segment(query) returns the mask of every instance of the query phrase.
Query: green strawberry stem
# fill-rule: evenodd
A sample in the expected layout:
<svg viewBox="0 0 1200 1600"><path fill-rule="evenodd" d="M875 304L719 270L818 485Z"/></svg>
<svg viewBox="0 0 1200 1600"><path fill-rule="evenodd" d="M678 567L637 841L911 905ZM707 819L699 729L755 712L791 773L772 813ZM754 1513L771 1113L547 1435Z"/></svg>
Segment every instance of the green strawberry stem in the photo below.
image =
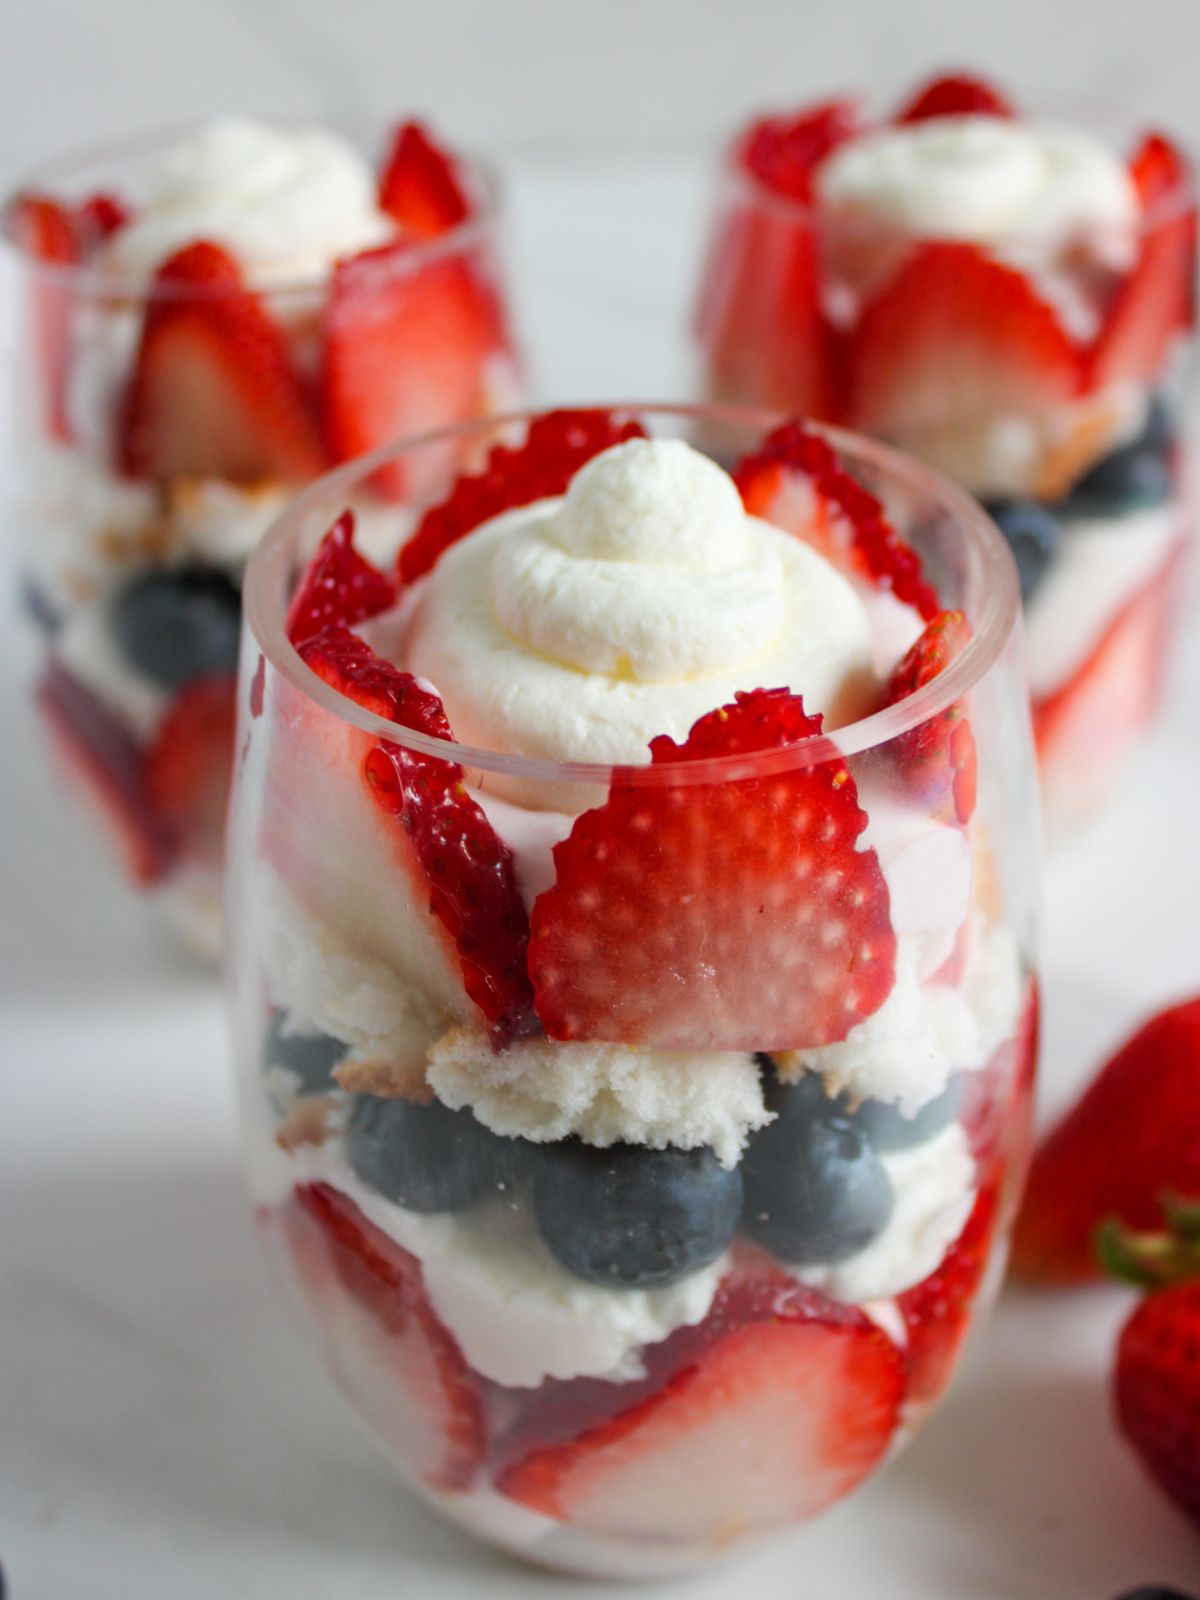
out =
<svg viewBox="0 0 1200 1600"><path fill-rule="evenodd" d="M1200 1279L1200 1202L1167 1195L1162 1201L1167 1226L1165 1231L1137 1232L1127 1228L1116 1219L1110 1219L1100 1226L1097 1236L1097 1253L1104 1269L1118 1279L1143 1288L1164 1288Z"/></svg>

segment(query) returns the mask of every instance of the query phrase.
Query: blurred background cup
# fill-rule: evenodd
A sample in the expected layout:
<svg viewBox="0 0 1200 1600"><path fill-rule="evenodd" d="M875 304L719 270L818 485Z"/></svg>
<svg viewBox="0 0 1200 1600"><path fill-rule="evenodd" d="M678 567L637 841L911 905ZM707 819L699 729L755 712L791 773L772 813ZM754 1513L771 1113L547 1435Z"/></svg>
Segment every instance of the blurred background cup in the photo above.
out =
<svg viewBox="0 0 1200 1600"><path fill-rule="evenodd" d="M241 571L259 536L296 490L327 467L399 434L467 420L509 406L520 381L499 254L500 194L490 168L441 151L417 124L345 135L227 119L54 162L23 180L2 211L12 293L7 296L9 519L25 612L42 637L36 704L70 801L103 825L96 833L129 887L163 910L189 947L210 958L219 948L221 835L232 750ZM359 491L364 526L402 487L384 474Z"/></svg>
<svg viewBox="0 0 1200 1600"><path fill-rule="evenodd" d="M1165 134L1116 115L1057 113L1027 117L987 81L956 77L934 80L889 108L837 97L752 122L731 142L720 167L694 325L706 396L826 418L885 439L960 482L990 510L1013 548L1021 574L1035 725L1048 825L1059 836L1105 803L1157 710L1191 520L1185 477L1184 408L1193 347L1196 210L1192 164Z"/></svg>

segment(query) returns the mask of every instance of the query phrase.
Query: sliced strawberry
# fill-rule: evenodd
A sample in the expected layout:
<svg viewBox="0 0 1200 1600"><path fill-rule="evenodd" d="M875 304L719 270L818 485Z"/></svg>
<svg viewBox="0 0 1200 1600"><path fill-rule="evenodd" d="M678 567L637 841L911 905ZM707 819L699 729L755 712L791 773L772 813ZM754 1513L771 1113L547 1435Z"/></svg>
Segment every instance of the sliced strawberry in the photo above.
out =
<svg viewBox="0 0 1200 1600"><path fill-rule="evenodd" d="M99 192L88 197L76 208L74 216L76 231L85 255L116 233L131 220L132 210L118 197L108 192Z"/></svg>
<svg viewBox="0 0 1200 1600"><path fill-rule="evenodd" d="M499 445L492 449L483 472L459 477L448 498L429 508L398 556L400 582L410 584L431 570L445 549L489 519L509 509L565 493L576 471L600 452L635 437L645 438L645 430L635 420L619 421L615 414L597 408L547 412L531 421L524 444L515 448Z"/></svg>
<svg viewBox="0 0 1200 1600"><path fill-rule="evenodd" d="M289 608L285 627L291 643L297 648L329 626L350 627L389 608L396 600L396 584L391 576L379 571L358 552L353 543L355 521L353 512L347 509L328 532L306 570Z"/></svg>
<svg viewBox="0 0 1200 1600"><path fill-rule="evenodd" d="M478 272L460 256L440 255L427 260L406 240L344 260L335 269L326 319L322 389L327 441L336 461L348 460L397 439L411 437L476 418L486 411L486 364L504 341L495 297ZM380 489L397 497L439 481L440 472L453 463L457 446L430 453L415 469L393 461L378 474Z"/></svg>
<svg viewBox="0 0 1200 1600"><path fill-rule="evenodd" d="M441 1491L468 1488L485 1454L486 1421L479 1389L453 1337L438 1320L425 1291L419 1261L367 1220L350 1200L325 1184L299 1185L294 1192L294 1204L319 1228L338 1283L375 1321L385 1340L377 1342L396 1387L377 1402L418 1476ZM336 1308L315 1303L329 1295L329 1284L310 1275L305 1287L313 1297L318 1319L327 1316L334 1341L344 1337ZM299 1270L305 1270L305 1254L293 1250ZM338 1350L338 1359L345 1360L348 1352Z"/></svg>
<svg viewBox="0 0 1200 1600"><path fill-rule="evenodd" d="M82 255L74 219L66 208L48 197L29 193L17 197L11 212L11 225L14 242L37 262L52 269L44 274L34 269L30 281L32 306L30 312L37 339L45 425L51 437L61 442L70 442L71 433L67 409L67 397L71 336L71 301L69 288L62 276L54 271L76 264Z"/></svg>
<svg viewBox="0 0 1200 1600"><path fill-rule="evenodd" d="M380 181L379 203L382 210L394 218L409 234L422 238L435 237L465 220L470 213L470 204L457 162L434 142L418 122L406 122L395 129Z"/></svg>
<svg viewBox="0 0 1200 1600"><path fill-rule="evenodd" d="M1159 1219L1161 1195L1168 1192L1187 1197L1200 1196L1200 997L1160 1013L1133 1035L1107 1064L1076 1105L1051 1132L1036 1153L1015 1239L1014 1266L1025 1277L1053 1283L1083 1282L1101 1276L1094 1243L1099 1224L1112 1217L1133 1228L1153 1228Z"/></svg>
<svg viewBox="0 0 1200 1600"><path fill-rule="evenodd" d="M795 422L787 422L770 434L757 451L742 459L733 474L747 511L793 532L815 546L846 574L890 590L902 601L915 607L927 621L939 611L937 594L924 579L919 559L889 523L880 503L843 470L834 451L824 439Z"/></svg>
<svg viewBox="0 0 1200 1600"><path fill-rule="evenodd" d="M935 78L922 88L894 118L897 123L906 124L948 116L986 115L1010 120L1016 116L1014 107L1002 93L984 79L966 74L951 74Z"/></svg>
<svg viewBox="0 0 1200 1600"><path fill-rule="evenodd" d="M974 740L961 703L957 703L894 740L894 752L908 778L919 791L934 799L941 790L950 790L958 823L965 825L970 819L976 799L976 754ZM930 620L919 638L894 669L883 691L882 706L891 706L907 698L946 670L968 645L972 630L962 610L945 610Z"/></svg>
<svg viewBox="0 0 1200 1600"><path fill-rule="evenodd" d="M860 109L851 101L834 101L808 109L795 118L771 117L760 120L738 141L732 160L777 196L798 203L794 206L777 205L739 187L720 217L709 249L697 314L697 336L704 351L712 391L726 400L754 403L805 416L836 419L840 406L838 387L838 338L820 302L821 266L818 232L805 207L812 198L814 176L827 155L861 128Z"/></svg>
<svg viewBox="0 0 1200 1600"><path fill-rule="evenodd" d="M895 946L887 889L875 852L856 847L867 821L845 763L827 761L766 777L693 785L614 783L605 804L578 817L568 838L555 847L556 883L536 900L532 913L529 963L538 1014L551 1038L609 1040L669 1048L746 1050L816 1046L844 1038L849 1029L879 1007L893 986ZM782 690L757 690L698 720L682 747L664 735L650 744L654 766L777 750L820 731L821 718L806 715L800 698Z"/></svg>
<svg viewBox="0 0 1200 1600"><path fill-rule="evenodd" d="M783 1277L722 1291L708 1320L689 1334L692 1358L656 1392L569 1442L534 1452L500 1472L499 1490L534 1510L596 1534L692 1544L716 1543L731 1533L755 1533L812 1518L854 1490L883 1459L895 1431L903 1388L903 1361L887 1337L856 1310L838 1307Z"/></svg>
<svg viewBox="0 0 1200 1600"><path fill-rule="evenodd" d="M982 1185L964 1230L933 1274L898 1297L897 1303L907 1327L908 1399L931 1402L943 1392L952 1378L970 1324L974 1300L989 1261L997 1216L999 1195L995 1182Z"/></svg>
<svg viewBox="0 0 1200 1600"><path fill-rule="evenodd" d="M173 826L190 853L212 858L219 854L231 775L236 731L236 679L219 676L193 680L180 692L168 710L145 757L145 786L150 803Z"/></svg>
<svg viewBox="0 0 1200 1600"><path fill-rule="evenodd" d="M1089 358L1089 383L1098 389L1119 381L1153 384L1161 375L1173 343L1195 325L1196 216L1190 166L1181 153L1163 136L1149 135L1133 158L1130 170L1142 204L1143 230L1137 262L1115 294Z"/></svg>
<svg viewBox="0 0 1200 1600"><path fill-rule="evenodd" d="M465 788L462 768L455 762L418 754L386 740L374 742L363 762L363 776L378 807L394 819L428 891L429 908L456 944L466 992L487 1018L494 1046L499 1050L531 1025L531 989L525 966L529 922L516 885L511 853ZM346 629L333 626L300 646L301 657L324 681L365 708L414 731L445 741L453 738L441 700L415 678L374 655L370 648Z"/></svg>
<svg viewBox="0 0 1200 1600"><path fill-rule="evenodd" d="M144 887L160 881L171 867L177 852L176 834L167 820L156 810L146 791L141 754L133 740L86 687L55 662L50 665L37 690L37 703L48 730L69 774L89 793L117 845L130 877Z"/></svg>
<svg viewBox="0 0 1200 1600"><path fill-rule="evenodd" d="M990 1168L1000 1161L1018 1164L1022 1178L1026 1167L1040 1039L1040 993L1036 981L1030 980L1027 997L1013 1036L1000 1045L983 1070L968 1075L962 1120L969 1136L973 1155L981 1168Z"/></svg>
<svg viewBox="0 0 1200 1600"><path fill-rule="evenodd" d="M1185 540L1180 540L1159 572L1129 597L1070 679L1033 703L1033 723L1048 820L1057 831L1078 821L1096 807L1098 799L1115 786L1137 740L1152 719L1160 699L1169 642L1175 632L1174 616L1179 597L1178 574L1185 556Z"/></svg>
<svg viewBox="0 0 1200 1600"><path fill-rule="evenodd" d="M236 261L218 245L200 241L177 252L158 270L148 303L134 373L125 402L119 445L121 469L134 476L155 478L210 477L246 482L264 479L305 480L322 470L322 453L285 340L258 297L248 290Z"/></svg>
<svg viewBox="0 0 1200 1600"><path fill-rule="evenodd" d="M1026 277L970 243L937 241L919 244L864 308L851 341L848 362L849 421L862 431L887 439L955 476L961 451L973 452L975 437L1006 422L1041 418L1078 395L1085 377L1082 356L1053 309L1039 297Z"/></svg>

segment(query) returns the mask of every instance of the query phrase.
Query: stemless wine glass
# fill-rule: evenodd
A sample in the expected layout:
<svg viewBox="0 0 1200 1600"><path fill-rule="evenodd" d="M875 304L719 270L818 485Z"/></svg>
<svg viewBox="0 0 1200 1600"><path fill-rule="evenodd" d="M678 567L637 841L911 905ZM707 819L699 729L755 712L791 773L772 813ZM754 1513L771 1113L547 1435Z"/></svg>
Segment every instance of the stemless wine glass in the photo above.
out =
<svg viewBox="0 0 1200 1600"><path fill-rule="evenodd" d="M1186 389L1193 355L1196 197L1192 164L1165 135L1130 116L1090 109L1027 119L1068 141L1083 136L1127 170L1140 212L1128 227L1103 220L1107 179L1095 172L1053 182L1055 154L1046 157L1043 202L1027 232L995 226L996 209L1029 173L1002 167L996 150L968 138L936 108L968 109L956 79L901 112L836 100L757 123L733 141L719 169L710 239L700 275L696 329L703 392L710 400L777 407L855 428L920 458L979 497L1008 534L1020 564L1035 729L1047 823L1055 838L1104 805L1155 715L1178 610L1180 568L1192 530L1185 458ZM961 149L955 229L926 227L928 166L880 158L874 176L892 185L876 211L854 193L832 200L822 187L827 172L862 139L926 140L943 166ZM1009 110L975 120L1002 141L1026 119ZM1016 160L1037 172L1039 159L1024 151Z"/></svg>
<svg viewBox="0 0 1200 1600"><path fill-rule="evenodd" d="M910 1435L947 1386L976 1304L995 1283L1024 1169L1036 1048L1037 807L1015 567L998 531L962 492L877 444L829 430L844 470L881 501L947 607L966 613L972 638L946 671L865 719L764 752L624 767L524 758L439 737L426 681L407 679L419 726L389 719L382 679L360 704L315 672L288 641L288 608L316 544L383 468L423 488L389 511L394 549L451 487L448 438L503 476L531 419L519 416L402 443L331 474L299 496L248 563L227 889L228 971L247 1168L257 1218L338 1385L418 1494L476 1535L549 1567L624 1577L695 1567L753 1538L812 1518L853 1490ZM630 874L618 848L596 848L579 939L548 959L543 911L567 868L551 846L606 807L644 851ZM729 465L758 444L771 420L759 412L629 405L613 413ZM834 1007L869 986L875 996L853 1028L797 1038L778 1011L815 964ZM780 1233L771 1187L820 1169L806 1244ZM745 820L778 808L815 844L763 864ZM655 1045L601 999L627 987L674 1019ZM366 626L375 649L400 655L417 589ZM664 961L677 920L700 918L706 953L695 971ZM846 966L823 967L821 952L868 912L874 930ZM534 1011L499 1013L478 981L485 966L511 998L533 974ZM545 984L560 1010L592 1018L568 1039L543 1033ZM627 1274L622 1242L636 1234L662 1243L668 1258ZM725 1129L740 1116L746 1144L695 1149L697 1123ZM878 1213L849 1239L837 1220L863 1204ZM895 627L900 602L883 596L877 625ZM683 1269L670 1251L709 1229ZM514 858L521 901L500 894ZM638 1216L612 1230L629 1196Z"/></svg>
<svg viewBox="0 0 1200 1600"><path fill-rule="evenodd" d="M0 213L14 279L7 514L19 553L24 606L45 641L36 695L40 717L82 808L99 819L128 885L144 894L199 954L215 958L220 941L219 866L231 754L242 570L252 546L298 488L328 467L394 437L506 410L517 397L517 365L507 323L498 248L500 198L492 172L474 160L457 165L471 210L435 236L393 235L326 267L316 244L297 266L264 266L202 236L179 238L181 218L167 214L157 252L134 272L111 255L125 227L136 224L161 164L206 130L184 129L59 160L29 175ZM400 486L382 477L360 495L362 511L387 502ZM383 148L383 126L346 139L374 157ZM305 224L320 245L320 218ZM219 215L221 195L201 197Z"/></svg>

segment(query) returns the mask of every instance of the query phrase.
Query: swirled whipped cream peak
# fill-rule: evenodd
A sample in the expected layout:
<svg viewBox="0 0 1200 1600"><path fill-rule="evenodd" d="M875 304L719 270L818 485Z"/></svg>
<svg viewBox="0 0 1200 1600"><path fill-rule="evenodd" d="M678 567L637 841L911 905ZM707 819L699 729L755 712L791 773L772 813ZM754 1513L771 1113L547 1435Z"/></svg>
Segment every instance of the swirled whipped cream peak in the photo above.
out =
<svg viewBox="0 0 1200 1600"><path fill-rule="evenodd" d="M1122 160L1094 137L1068 128L967 114L881 128L844 144L821 169L818 180L821 202L837 219L886 227L912 235L958 239L984 244L1039 245L1053 253L1081 239L1116 253L1131 250L1139 209L1133 183Z"/></svg>
<svg viewBox="0 0 1200 1600"><path fill-rule="evenodd" d="M437 685L459 739L488 748L553 759L644 763L651 738L664 733L682 741L697 718L742 690L786 685L833 727L867 710L875 689L869 612L853 585L808 543L744 512L734 481L717 465L682 441L636 439L605 450L577 473L566 495L496 516L444 554L414 606L402 665Z"/></svg>
<svg viewBox="0 0 1200 1600"><path fill-rule="evenodd" d="M223 246L237 256L251 281L264 286L322 279L338 258L381 244L396 233L396 224L378 208L375 179L369 164L347 140L323 128L280 128L244 118L226 117L213 120L191 136L163 150L153 162L133 219L116 233L97 261L104 269L134 282L144 281L176 250L200 238Z"/></svg>

